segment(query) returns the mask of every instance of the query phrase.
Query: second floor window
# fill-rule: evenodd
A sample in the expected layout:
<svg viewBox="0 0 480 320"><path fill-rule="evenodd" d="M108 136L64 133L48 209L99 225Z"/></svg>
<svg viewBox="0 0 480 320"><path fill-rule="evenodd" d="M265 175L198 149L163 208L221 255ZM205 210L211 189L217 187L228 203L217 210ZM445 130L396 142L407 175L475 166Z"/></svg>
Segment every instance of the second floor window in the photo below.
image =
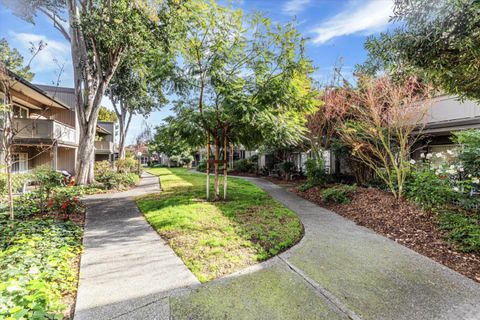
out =
<svg viewBox="0 0 480 320"><path fill-rule="evenodd" d="M28 118L29 116L29 109L21 106L15 105L13 107L13 116L16 118Z"/></svg>

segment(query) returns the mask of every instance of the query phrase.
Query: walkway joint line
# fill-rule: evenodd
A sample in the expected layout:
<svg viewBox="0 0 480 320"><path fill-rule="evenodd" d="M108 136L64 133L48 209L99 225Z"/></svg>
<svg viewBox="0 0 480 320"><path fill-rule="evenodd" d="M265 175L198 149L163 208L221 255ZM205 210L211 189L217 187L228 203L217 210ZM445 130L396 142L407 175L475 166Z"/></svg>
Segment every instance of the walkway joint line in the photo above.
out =
<svg viewBox="0 0 480 320"><path fill-rule="evenodd" d="M346 315L346 316L352 320L364 320L360 316L346 306L337 298L331 293L305 274L303 271L296 267L286 259L279 255L278 258L286 264L291 270L302 278L306 282L311 286L312 286L315 291L323 297L339 311Z"/></svg>

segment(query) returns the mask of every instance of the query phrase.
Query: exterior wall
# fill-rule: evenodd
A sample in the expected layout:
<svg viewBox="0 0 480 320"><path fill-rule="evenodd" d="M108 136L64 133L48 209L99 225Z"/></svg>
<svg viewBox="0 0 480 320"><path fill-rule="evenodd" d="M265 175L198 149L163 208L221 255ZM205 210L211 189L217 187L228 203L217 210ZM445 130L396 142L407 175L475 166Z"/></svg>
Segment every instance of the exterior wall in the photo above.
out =
<svg viewBox="0 0 480 320"><path fill-rule="evenodd" d="M28 171L29 171L37 167L44 166L52 167L53 162L52 155L53 150L49 148L44 148L33 146L15 146L11 149L13 154L20 153L26 153L28 157Z"/></svg>
<svg viewBox="0 0 480 320"><path fill-rule="evenodd" d="M63 170L67 171L72 174L75 172L76 155L75 148L70 148L58 147L57 152L57 170Z"/></svg>
<svg viewBox="0 0 480 320"><path fill-rule="evenodd" d="M103 141L115 142L115 123L113 122L107 122L99 121L97 125L102 128L106 130L112 134L110 135L102 135Z"/></svg>
<svg viewBox="0 0 480 320"><path fill-rule="evenodd" d="M54 120L70 126L74 128L75 128L75 112L71 110L61 109L52 109L54 108L43 111L35 110L30 111L30 118L36 119L38 118L42 118Z"/></svg>
<svg viewBox="0 0 480 320"><path fill-rule="evenodd" d="M433 103L426 116L427 123L431 124L434 123L444 122L448 121L449 122L457 120L462 120L476 118L480 118L480 106L473 101L469 100L463 101L459 101L456 97L452 96L441 96L434 99Z"/></svg>

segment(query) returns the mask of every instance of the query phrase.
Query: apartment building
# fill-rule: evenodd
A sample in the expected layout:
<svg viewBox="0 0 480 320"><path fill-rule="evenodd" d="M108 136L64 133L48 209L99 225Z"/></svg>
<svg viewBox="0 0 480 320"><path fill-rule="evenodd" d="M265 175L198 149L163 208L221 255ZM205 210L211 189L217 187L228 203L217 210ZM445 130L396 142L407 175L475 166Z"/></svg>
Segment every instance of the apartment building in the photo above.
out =
<svg viewBox="0 0 480 320"><path fill-rule="evenodd" d="M10 72L6 75L2 74L2 80L8 81L12 100L13 115L12 126L14 133L12 155L13 159L12 172L17 173L26 172L38 166L49 166L57 170L65 170L74 173L76 155L78 143L78 136L76 130L76 124L75 113L69 105L50 95L39 87ZM4 100L4 93L0 92L0 99Z"/></svg>
<svg viewBox="0 0 480 320"><path fill-rule="evenodd" d="M13 158L12 173L24 173L40 166L48 166L55 170L64 170L75 175L75 166L79 140L78 125L75 109L74 89L54 86L35 85L9 71L7 75L1 75L3 80L8 78L13 107L13 120L12 127L15 132L13 142ZM115 160L115 124L111 122L99 122L97 129L98 141L95 142L95 148L96 160ZM0 100L4 99L4 94L0 91ZM4 147L0 145L0 152ZM0 161L4 161L2 156Z"/></svg>
<svg viewBox="0 0 480 320"><path fill-rule="evenodd" d="M414 159L418 159L421 153L443 152L454 147L452 140L452 132L470 129L480 129L480 104L471 100L460 101L457 97L446 95L435 97L431 107L426 114L425 125L422 135L423 137L414 151L412 155Z"/></svg>

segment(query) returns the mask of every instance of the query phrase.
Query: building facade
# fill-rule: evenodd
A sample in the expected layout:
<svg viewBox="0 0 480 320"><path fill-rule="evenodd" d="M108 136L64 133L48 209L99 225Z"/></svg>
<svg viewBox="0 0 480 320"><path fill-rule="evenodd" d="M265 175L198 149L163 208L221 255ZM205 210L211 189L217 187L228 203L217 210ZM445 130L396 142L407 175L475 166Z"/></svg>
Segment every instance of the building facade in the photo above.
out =
<svg viewBox="0 0 480 320"><path fill-rule="evenodd" d="M35 85L10 72L6 75L2 74L2 82L7 78L11 101L13 118L11 127L14 133L12 148L12 173L24 173L41 166L47 166L55 170L64 170L74 175L79 140L78 121L75 110L74 89L41 85ZM99 122L97 129L98 140L95 144L96 159L101 160L114 160L115 150L115 124ZM0 144L0 153L2 153L0 164L4 161L3 152L4 146ZM5 93L0 92L0 103L4 101ZM0 122L0 130L4 130L4 124Z"/></svg>

